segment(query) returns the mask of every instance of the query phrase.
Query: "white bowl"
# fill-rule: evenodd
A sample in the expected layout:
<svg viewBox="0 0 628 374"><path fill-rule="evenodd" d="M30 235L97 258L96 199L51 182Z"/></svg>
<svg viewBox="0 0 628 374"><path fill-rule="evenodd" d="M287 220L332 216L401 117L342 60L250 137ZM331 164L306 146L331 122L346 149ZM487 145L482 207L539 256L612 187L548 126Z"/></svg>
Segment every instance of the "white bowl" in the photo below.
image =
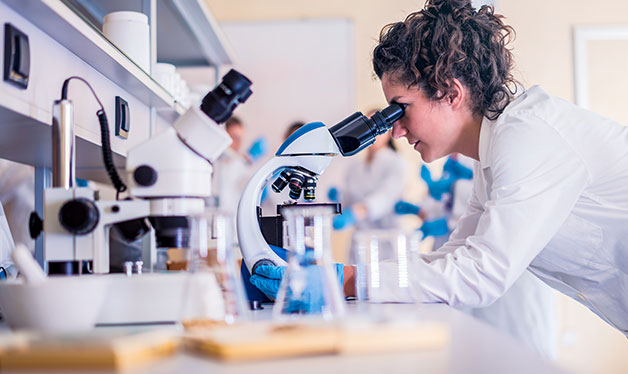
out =
<svg viewBox="0 0 628 374"><path fill-rule="evenodd" d="M108 284L108 280L105 276L91 275L84 276L48 277L45 282L33 285L26 283L21 279L15 280L0 281L0 310L4 318L12 329L26 329L47 332L77 332L90 330L95 324L106 294Z"/></svg>

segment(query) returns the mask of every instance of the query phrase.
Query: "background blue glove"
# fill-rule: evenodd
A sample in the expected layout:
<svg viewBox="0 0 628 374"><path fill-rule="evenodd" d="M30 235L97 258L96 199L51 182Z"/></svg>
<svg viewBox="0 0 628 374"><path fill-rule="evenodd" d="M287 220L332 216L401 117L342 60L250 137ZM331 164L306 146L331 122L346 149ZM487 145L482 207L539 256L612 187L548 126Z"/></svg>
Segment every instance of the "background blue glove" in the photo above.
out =
<svg viewBox="0 0 628 374"><path fill-rule="evenodd" d="M292 295L286 295L292 300L288 308L293 312L320 312L325 303L322 285L322 267L314 265L304 266L307 278L307 286L299 298ZM275 300L283 277L286 270L286 266L278 266L260 265L255 270L255 274L251 276L250 282L271 299ZM339 286L342 287L344 265L340 264L335 264L335 269L340 283Z"/></svg>
<svg viewBox="0 0 628 374"><path fill-rule="evenodd" d="M404 201L398 201L395 205L394 209L396 214L402 215L407 214L418 215L420 210L420 206Z"/></svg>
<svg viewBox="0 0 628 374"><path fill-rule="evenodd" d="M333 187L329 189L328 194L328 199L332 202L338 202L339 200L339 192L337 188L335 187Z"/></svg>
<svg viewBox="0 0 628 374"><path fill-rule="evenodd" d="M333 216L333 228L336 230L340 230L351 227L356 224L356 219L350 207L344 210L342 214Z"/></svg>
<svg viewBox="0 0 628 374"><path fill-rule="evenodd" d="M452 158L448 158L444 166L443 171L448 174L456 180L459 179L473 179L473 170L461 164L459 161Z"/></svg>
<svg viewBox="0 0 628 374"><path fill-rule="evenodd" d="M431 236L440 236L448 233L449 229L447 223L447 219L443 218L433 220L424 222L422 226L418 229L424 234L424 237Z"/></svg>
<svg viewBox="0 0 628 374"><path fill-rule="evenodd" d="M249 157L250 157L251 161L255 161L262 157L267 153L268 145L265 137L258 137L250 147L247 152Z"/></svg>

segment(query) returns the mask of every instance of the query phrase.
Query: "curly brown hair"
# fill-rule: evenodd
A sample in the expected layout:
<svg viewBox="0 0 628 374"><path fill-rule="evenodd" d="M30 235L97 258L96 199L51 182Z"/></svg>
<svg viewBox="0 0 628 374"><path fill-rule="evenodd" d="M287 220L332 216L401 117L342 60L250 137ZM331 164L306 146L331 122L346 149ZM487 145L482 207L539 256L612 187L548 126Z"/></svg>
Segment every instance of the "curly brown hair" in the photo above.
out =
<svg viewBox="0 0 628 374"><path fill-rule="evenodd" d="M485 5L476 11L469 0L428 0L422 10L412 13L402 22L398 22L387 25L381 30L379 42L373 52L373 64L376 75L381 79L384 74L391 73L397 81L410 87L418 87L431 100L441 100L453 91L452 79L457 79L471 91L470 100L470 108L473 114L485 116L491 119L496 119L512 99L516 90L517 82L512 75L513 59L511 51L507 46L514 38L514 29L502 22L503 16L495 14L492 6Z"/></svg>

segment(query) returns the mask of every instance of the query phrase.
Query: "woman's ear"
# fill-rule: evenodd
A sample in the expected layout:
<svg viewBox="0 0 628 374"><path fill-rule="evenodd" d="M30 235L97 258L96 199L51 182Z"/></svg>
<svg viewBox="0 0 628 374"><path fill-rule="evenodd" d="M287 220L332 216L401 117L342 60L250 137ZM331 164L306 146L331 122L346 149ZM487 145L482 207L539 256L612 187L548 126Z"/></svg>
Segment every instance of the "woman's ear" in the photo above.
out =
<svg viewBox="0 0 628 374"><path fill-rule="evenodd" d="M453 109L457 109L461 107L462 103L465 103L465 98L467 91L466 89L458 79L454 78L452 81L450 88L451 88L450 92L446 96L447 103L452 106Z"/></svg>

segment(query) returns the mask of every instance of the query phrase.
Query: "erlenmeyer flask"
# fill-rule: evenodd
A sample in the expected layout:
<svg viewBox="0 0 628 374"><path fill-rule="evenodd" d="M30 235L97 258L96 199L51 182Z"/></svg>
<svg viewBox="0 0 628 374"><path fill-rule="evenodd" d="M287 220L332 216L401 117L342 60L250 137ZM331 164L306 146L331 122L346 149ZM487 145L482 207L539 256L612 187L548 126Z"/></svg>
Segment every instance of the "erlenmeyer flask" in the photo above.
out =
<svg viewBox="0 0 628 374"><path fill-rule="evenodd" d="M297 205L293 207L284 207L281 212L287 223L289 258L273 309L274 319L292 318L299 315L309 315L318 316L328 320L342 316L345 311L345 304L341 291L341 286L331 256L331 220L333 216L333 211L331 207L317 206Z"/></svg>
<svg viewBox="0 0 628 374"><path fill-rule="evenodd" d="M234 254L234 244L232 234L232 220L228 215L212 209L207 211L203 215L189 217L189 237L187 273L182 310L182 323L186 328L221 323L232 323L243 320L248 319L249 310L246 303L246 298Z"/></svg>

